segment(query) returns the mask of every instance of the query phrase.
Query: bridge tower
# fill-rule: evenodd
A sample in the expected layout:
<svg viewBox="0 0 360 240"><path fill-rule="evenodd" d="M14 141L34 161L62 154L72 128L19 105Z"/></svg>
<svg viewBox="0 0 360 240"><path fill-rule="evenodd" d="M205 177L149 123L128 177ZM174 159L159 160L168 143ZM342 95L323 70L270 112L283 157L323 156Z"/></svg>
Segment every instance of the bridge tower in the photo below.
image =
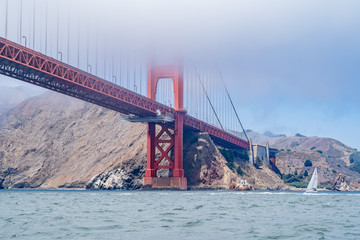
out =
<svg viewBox="0 0 360 240"><path fill-rule="evenodd" d="M149 98L155 101L159 79L167 78L171 78L174 86L174 123L155 123L149 122L147 130L147 166L144 179L144 185L151 185L152 188L161 188L178 189L187 190L187 180L184 176L183 163L183 130L184 116L186 112L183 107L183 69L182 65L178 63L173 65L155 65L152 61L148 67L147 94ZM169 176L165 177L161 177L158 171L162 169L168 169Z"/></svg>

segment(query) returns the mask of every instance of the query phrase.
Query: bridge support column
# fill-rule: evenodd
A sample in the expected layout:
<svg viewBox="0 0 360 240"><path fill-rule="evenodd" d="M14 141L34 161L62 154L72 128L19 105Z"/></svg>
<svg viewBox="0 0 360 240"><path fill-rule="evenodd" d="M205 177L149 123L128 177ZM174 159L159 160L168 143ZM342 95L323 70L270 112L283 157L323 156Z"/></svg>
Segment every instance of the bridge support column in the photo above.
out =
<svg viewBox="0 0 360 240"><path fill-rule="evenodd" d="M173 177L179 177L183 178L184 176L183 163L183 126L184 116L185 112L181 111L177 111L175 114L175 139L174 164Z"/></svg>
<svg viewBox="0 0 360 240"><path fill-rule="evenodd" d="M153 123L148 123L147 132L147 167L145 171L145 175L144 182L145 185L151 184L151 178L156 177L155 160L155 131L156 125Z"/></svg>

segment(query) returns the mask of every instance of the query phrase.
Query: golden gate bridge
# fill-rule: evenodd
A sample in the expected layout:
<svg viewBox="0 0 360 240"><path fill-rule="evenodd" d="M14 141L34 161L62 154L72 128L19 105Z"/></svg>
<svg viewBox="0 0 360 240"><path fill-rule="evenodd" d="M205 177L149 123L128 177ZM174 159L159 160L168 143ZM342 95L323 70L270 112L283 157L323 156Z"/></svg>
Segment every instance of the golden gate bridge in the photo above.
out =
<svg viewBox="0 0 360 240"><path fill-rule="evenodd" d="M114 42L115 37L108 33L103 33L86 25L87 19L75 18L69 9L67 10L57 2L57 6L50 9L47 1L14 1L2 0L0 10L3 17L1 28L0 47L0 73L7 76L105 107L124 114L127 120L134 121L147 122L147 166L143 184L159 187L186 189L187 185L183 167L183 131L207 132L215 142L227 147L245 149L249 149L249 143L232 101L217 67L209 67L178 59L165 63L156 63L156 56L149 59L141 54L108 43L109 39ZM169 169L169 177L158 177L159 169ZM244 131L245 141L238 133ZM100 35L104 41L98 40Z"/></svg>

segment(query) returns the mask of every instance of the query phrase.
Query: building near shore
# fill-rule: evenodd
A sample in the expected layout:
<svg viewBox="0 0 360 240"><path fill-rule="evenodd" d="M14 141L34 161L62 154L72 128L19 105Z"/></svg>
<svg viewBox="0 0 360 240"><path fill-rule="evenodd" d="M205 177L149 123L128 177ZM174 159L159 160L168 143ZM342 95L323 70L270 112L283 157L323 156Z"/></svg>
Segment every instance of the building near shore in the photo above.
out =
<svg viewBox="0 0 360 240"><path fill-rule="evenodd" d="M274 169L276 165L276 154L278 153L278 149L269 147L269 143L266 143L264 147L264 145L256 144L252 145L252 141L250 138L249 142L250 144L249 157L250 161L253 166L257 166L259 161L271 166Z"/></svg>

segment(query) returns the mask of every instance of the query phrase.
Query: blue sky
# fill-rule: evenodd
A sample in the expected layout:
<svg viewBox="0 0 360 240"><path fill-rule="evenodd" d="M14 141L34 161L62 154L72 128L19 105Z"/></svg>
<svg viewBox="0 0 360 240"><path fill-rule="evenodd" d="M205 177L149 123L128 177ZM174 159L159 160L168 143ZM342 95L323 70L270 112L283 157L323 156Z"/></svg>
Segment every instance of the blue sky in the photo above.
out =
<svg viewBox="0 0 360 240"><path fill-rule="evenodd" d="M97 18L92 20L110 30L121 29L121 41L131 42L138 47L146 45L156 48L177 47L188 53L212 59L219 64L235 102L245 128L260 132L269 131L291 135L299 133L309 136L318 136L335 138L352 147L360 150L360 1L309 0L295 1L284 0L224 1L201 0L197 1L117 1L113 0L103 1L79 1L71 3L80 6L88 6L78 13L85 16L96 13ZM2 7L5 1L0 0Z"/></svg>
<svg viewBox="0 0 360 240"><path fill-rule="evenodd" d="M242 36L235 39L231 55L233 60L227 72L234 90L239 83L243 86L238 90L245 95L241 96L233 91L233 95L238 95L238 104L245 126L261 132L266 130L292 135L298 132L308 136L319 136L335 138L352 147L360 149L360 30L360 16L356 13L360 8L360 3L355 1L299 1L288 3L284 1L268 1L274 4L254 16L257 20L250 32L249 28ZM231 68L235 72L230 76Z"/></svg>

